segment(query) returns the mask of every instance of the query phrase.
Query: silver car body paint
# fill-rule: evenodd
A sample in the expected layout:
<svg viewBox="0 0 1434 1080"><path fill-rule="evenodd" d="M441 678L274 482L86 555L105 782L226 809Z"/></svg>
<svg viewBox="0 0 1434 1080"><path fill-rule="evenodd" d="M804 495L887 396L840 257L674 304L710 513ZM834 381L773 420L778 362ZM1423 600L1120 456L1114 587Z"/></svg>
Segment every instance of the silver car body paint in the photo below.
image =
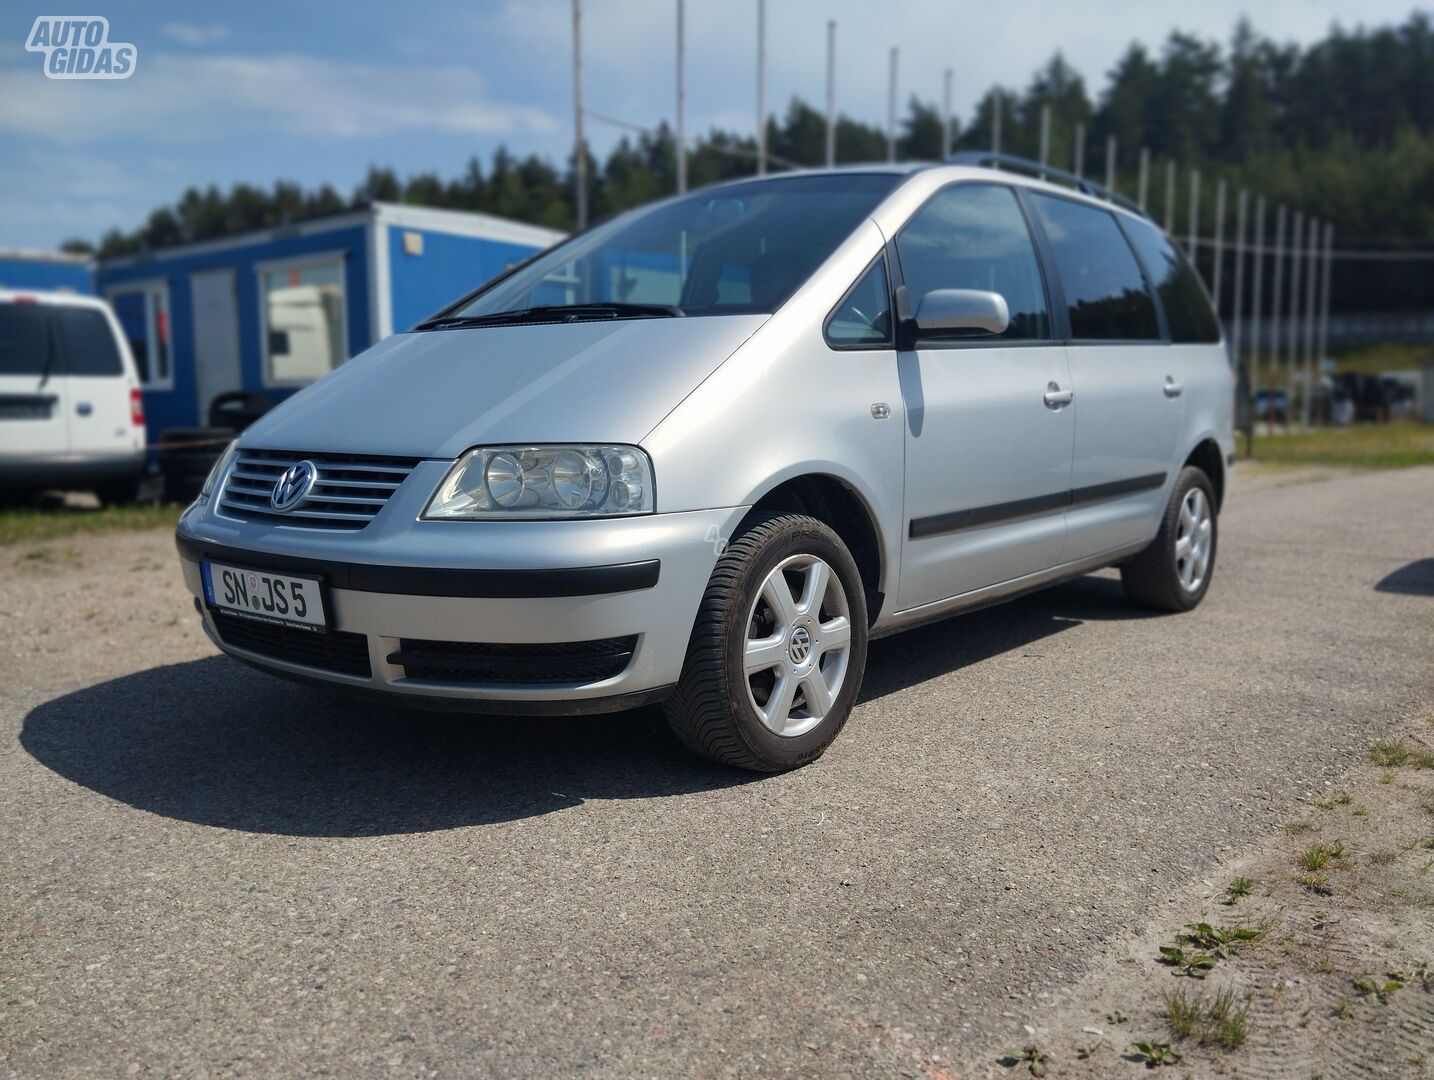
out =
<svg viewBox="0 0 1434 1080"><path fill-rule="evenodd" d="M823 337L826 317L917 208L948 184L975 179L1083 196L1010 173L946 165L913 171L775 313L485 328L394 335L275 409L245 433L240 448L415 457L423 459L370 525L348 533L225 517L215 497L189 508L179 524L180 546L208 544L263 556L411 568L543 570L660 560L656 586L611 594L537 598L429 596L330 588L332 625L368 636L372 674L366 680L246 652L221 640L206 609L205 628L222 649L271 669L404 694L484 701L570 701L655 690L676 681L701 597L722 549L753 504L784 482L810 474L833 478L852 491L868 514L879 542L881 605L872 633L883 633L1001 598L1132 554L1153 539L1179 467L1200 443L1213 439L1223 464L1233 453L1233 381L1224 345L1045 343L1035 346L836 350ZM420 515L453 460L473 445L609 442L639 444L653 460L657 511L652 515L577 521L422 521ZM622 673L595 683L436 686L409 679L388 659L403 638L506 643L572 642L637 634L634 658ZM909 523L925 516L1131 479L1160 478L1127 495L914 539ZM1055 409L1042 400L1051 383L1074 392L1072 403ZM185 558L185 578L196 598L204 596L196 561Z"/></svg>

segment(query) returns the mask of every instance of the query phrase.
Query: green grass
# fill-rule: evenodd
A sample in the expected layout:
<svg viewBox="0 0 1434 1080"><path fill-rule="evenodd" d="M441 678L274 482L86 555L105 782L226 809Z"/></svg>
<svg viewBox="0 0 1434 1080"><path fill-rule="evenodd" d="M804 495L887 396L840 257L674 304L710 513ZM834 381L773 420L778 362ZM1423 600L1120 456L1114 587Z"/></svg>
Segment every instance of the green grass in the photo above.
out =
<svg viewBox="0 0 1434 1080"><path fill-rule="evenodd" d="M121 507L109 507L98 509L63 506L47 507L0 507L0 546L70 537L83 534L173 528L182 508L172 504L164 505L147 504Z"/></svg>
<svg viewBox="0 0 1434 1080"><path fill-rule="evenodd" d="M1188 993L1183 989L1165 993L1163 997L1167 1021L1172 1032L1179 1039L1194 1038L1202 1045L1216 1045L1231 1049L1239 1047L1249 1034L1248 1002L1238 1003L1234 990L1227 988L1216 993L1211 997Z"/></svg>
<svg viewBox="0 0 1434 1080"><path fill-rule="evenodd" d="M1248 458L1258 463L1286 466L1345 466L1374 469L1393 469L1434 463L1434 426L1412 421L1398 421L1383 424L1365 423L1343 428L1320 428L1308 431L1259 435L1254 439L1254 452Z"/></svg>

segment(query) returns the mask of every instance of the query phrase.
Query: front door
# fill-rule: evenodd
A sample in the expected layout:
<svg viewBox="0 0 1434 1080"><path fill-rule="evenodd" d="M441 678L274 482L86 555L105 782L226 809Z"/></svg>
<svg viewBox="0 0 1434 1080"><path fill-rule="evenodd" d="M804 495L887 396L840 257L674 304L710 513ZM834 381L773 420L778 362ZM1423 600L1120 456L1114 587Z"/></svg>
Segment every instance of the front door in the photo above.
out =
<svg viewBox="0 0 1434 1080"><path fill-rule="evenodd" d="M905 528L898 608L914 608L1044 570L1059 563L1064 541L1074 430L1073 411L1066 399L1071 386L1065 346L1053 341L1049 302L1025 215L1012 190L996 183L957 183L936 194L898 234L896 246L912 309L932 289L955 288L994 291L1005 297L1012 321L1002 336L921 342L897 356L906 411Z"/></svg>
<svg viewBox="0 0 1434 1080"><path fill-rule="evenodd" d="M192 299L197 403L199 422L207 425L210 406L219 394L243 388L238 331L236 283L233 268L194 272L190 278Z"/></svg>

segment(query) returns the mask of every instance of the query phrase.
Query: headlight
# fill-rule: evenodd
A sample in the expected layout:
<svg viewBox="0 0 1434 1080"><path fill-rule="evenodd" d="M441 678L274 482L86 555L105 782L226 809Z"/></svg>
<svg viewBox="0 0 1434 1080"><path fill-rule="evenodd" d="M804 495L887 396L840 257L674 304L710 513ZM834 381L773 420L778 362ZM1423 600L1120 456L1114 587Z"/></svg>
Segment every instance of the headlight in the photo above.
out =
<svg viewBox="0 0 1434 1080"><path fill-rule="evenodd" d="M200 501L207 500L220 480L228 470L237 452L238 439L229 443L209 472L200 490L198 498Z"/></svg>
<svg viewBox="0 0 1434 1080"><path fill-rule="evenodd" d="M552 446L474 448L460 457L448 472L423 514L425 519L573 518L651 513L653 509L653 478L650 460L640 448L617 445L556 445Z"/></svg>

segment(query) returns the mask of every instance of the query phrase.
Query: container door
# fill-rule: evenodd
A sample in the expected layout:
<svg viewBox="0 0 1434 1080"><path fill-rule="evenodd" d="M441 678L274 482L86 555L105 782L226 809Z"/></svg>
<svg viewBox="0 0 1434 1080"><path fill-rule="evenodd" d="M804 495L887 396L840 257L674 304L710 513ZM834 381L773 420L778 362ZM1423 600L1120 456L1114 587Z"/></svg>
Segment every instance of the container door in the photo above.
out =
<svg viewBox="0 0 1434 1080"><path fill-rule="evenodd" d="M199 424L208 424L209 408L219 394L243 389L243 383L238 330L236 276L232 267L192 273L190 279L192 299L197 408Z"/></svg>

